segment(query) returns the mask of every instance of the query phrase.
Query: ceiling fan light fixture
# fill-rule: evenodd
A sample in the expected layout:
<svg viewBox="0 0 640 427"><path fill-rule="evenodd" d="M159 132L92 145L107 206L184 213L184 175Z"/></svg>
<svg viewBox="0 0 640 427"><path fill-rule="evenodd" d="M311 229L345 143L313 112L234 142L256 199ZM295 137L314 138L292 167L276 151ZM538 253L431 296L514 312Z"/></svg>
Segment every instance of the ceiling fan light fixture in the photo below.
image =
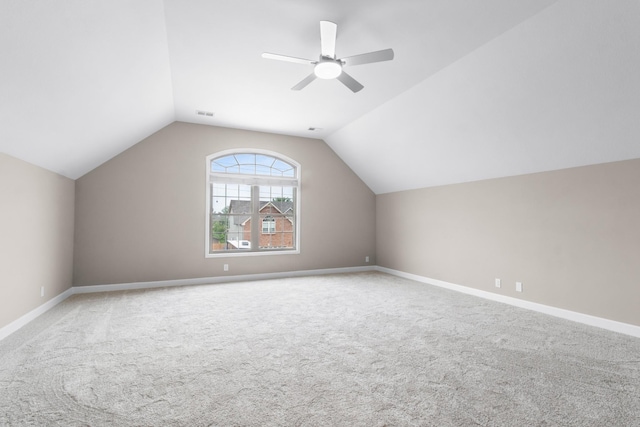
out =
<svg viewBox="0 0 640 427"><path fill-rule="evenodd" d="M339 76L342 72L342 66L338 62L330 61L324 61L318 63L314 68L314 73L318 78L325 79L333 79Z"/></svg>
<svg viewBox="0 0 640 427"><path fill-rule="evenodd" d="M318 61L265 52L261 55L264 58L297 63L305 65L314 65L313 72L307 76L297 84L291 88L291 90L298 91L304 88L317 79L336 79L343 84L354 93L358 92L365 87L347 73L343 71L343 66L359 65L391 60L395 57L392 49L387 49L355 55L349 57L337 58L335 50L337 26L334 22L328 21L320 21L320 36L321 52Z"/></svg>

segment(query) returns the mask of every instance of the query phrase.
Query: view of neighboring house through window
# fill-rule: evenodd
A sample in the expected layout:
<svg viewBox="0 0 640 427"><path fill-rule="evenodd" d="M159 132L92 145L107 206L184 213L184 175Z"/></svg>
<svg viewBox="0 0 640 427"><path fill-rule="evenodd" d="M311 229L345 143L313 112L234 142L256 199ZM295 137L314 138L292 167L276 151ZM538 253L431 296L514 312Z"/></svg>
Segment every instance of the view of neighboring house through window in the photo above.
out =
<svg viewBox="0 0 640 427"><path fill-rule="evenodd" d="M274 234L276 230L276 225L275 220L272 216L268 215L262 221L262 233L265 234Z"/></svg>
<svg viewBox="0 0 640 427"><path fill-rule="evenodd" d="M299 191L298 175L299 167L292 161L276 153L275 152L228 152L213 154L207 158L208 173L207 178L207 206L208 210L207 227L207 254L212 255L228 253L245 253L295 251L298 246L297 218Z"/></svg>

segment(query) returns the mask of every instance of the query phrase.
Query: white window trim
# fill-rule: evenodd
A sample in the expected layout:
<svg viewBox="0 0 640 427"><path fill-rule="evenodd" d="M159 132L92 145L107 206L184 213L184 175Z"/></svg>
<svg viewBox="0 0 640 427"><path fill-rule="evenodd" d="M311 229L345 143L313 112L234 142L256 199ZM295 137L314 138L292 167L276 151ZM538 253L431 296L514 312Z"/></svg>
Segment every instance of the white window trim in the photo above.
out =
<svg viewBox="0 0 640 427"><path fill-rule="evenodd" d="M259 256L292 255L300 254L301 204L301 183L302 169L300 164L287 156L277 152L268 150L248 148L239 148L220 151L207 156L205 160L205 192L206 198L204 247L205 251L205 258L217 258ZM296 186L295 209L296 214L295 229L295 249L278 250L248 251L210 253L211 203L211 184L214 177L222 177L228 182L252 185L257 184L280 186ZM280 159L290 164L296 168L296 177L256 177L252 175L234 174L224 174L211 172L211 160L231 154L262 154Z"/></svg>

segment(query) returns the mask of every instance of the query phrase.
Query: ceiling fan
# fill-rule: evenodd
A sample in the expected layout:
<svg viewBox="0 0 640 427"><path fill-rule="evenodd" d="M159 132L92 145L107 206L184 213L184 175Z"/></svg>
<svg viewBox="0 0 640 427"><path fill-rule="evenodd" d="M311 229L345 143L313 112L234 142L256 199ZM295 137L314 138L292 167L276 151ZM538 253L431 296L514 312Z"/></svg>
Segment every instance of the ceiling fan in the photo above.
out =
<svg viewBox="0 0 640 427"><path fill-rule="evenodd" d="M318 61L264 52L261 57L265 58L291 62L307 65L314 65L314 69L312 73L292 88L292 90L301 90L317 78L326 79L337 79L355 93L361 90L364 86L357 81L343 70L343 67L348 66L359 65L390 60L394 59L394 53L392 49L388 49L356 55L339 59L335 56L335 50L337 30L337 24L329 21L320 21L321 51Z"/></svg>

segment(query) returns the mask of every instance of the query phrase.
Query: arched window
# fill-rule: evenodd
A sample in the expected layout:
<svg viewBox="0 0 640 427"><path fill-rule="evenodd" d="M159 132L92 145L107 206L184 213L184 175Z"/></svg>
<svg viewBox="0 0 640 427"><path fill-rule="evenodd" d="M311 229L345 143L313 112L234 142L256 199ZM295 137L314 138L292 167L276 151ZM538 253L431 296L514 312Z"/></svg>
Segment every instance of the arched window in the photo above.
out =
<svg viewBox="0 0 640 427"><path fill-rule="evenodd" d="M258 150L244 151L235 150L212 154L207 157L207 232L206 256L214 256L225 254L288 253L298 252L298 216L300 195L299 176L300 167L296 162L277 153Z"/></svg>

